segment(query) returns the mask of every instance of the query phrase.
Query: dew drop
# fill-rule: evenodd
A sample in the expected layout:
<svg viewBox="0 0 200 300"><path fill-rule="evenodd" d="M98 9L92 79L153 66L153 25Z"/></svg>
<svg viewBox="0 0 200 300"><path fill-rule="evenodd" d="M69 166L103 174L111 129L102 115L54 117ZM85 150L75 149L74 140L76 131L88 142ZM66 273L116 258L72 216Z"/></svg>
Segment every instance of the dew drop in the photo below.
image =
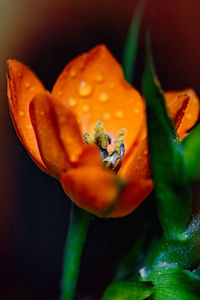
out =
<svg viewBox="0 0 200 300"><path fill-rule="evenodd" d="M32 86L30 89L31 92L34 92L35 90L34 86L33 88Z"/></svg>
<svg viewBox="0 0 200 300"><path fill-rule="evenodd" d="M19 109L18 113L20 117L23 117L25 115L24 111L20 110Z"/></svg>
<svg viewBox="0 0 200 300"><path fill-rule="evenodd" d="M84 81L81 81L78 88L78 92L79 96L84 97L88 97L92 92L92 86L88 83Z"/></svg>
<svg viewBox="0 0 200 300"><path fill-rule="evenodd" d="M63 94L63 92L61 91L60 92L59 90L58 95L60 98Z"/></svg>
<svg viewBox="0 0 200 300"><path fill-rule="evenodd" d="M84 69L85 67L85 63L83 61L80 65L80 69Z"/></svg>
<svg viewBox="0 0 200 300"><path fill-rule="evenodd" d="M29 82L25 82L24 87L28 89L29 87L30 89L30 83Z"/></svg>
<svg viewBox="0 0 200 300"><path fill-rule="evenodd" d="M105 92L101 92L99 96L100 103L101 102L103 102L104 103L108 101L109 97L107 93Z"/></svg>
<svg viewBox="0 0 200 300"><path fill-rule="evenodd" d="M96 82L100 83L104 81L104 77L102 73L103 72L98 72L95 77Z"/></svg>
<svg viewBox="0 0 200 300"><path fill-rule="evenodd" d="M69 97L69 101L68 99L69 103L69 104L72 108L73 107L75 106L77 102L75 98L73 97Z"/></svg>
<svg viewBox="0 0 200 300"><path fill-rule="evenodd" d="M76 71L73 69L72 68L69 72L70 77L74 78L75 76L76 78Z"/></svg>
<svg viewBox="0 0 200 300"><path fill-rule="evenodd" d="M103 119L105 120L109 120L111 117L110 113L106 112L103 114Z"/></svg>
<svg viewBox="0 0 200 300"><path fill-rule="evenodd" d="M135 108L134 111L135 114L138 114L140 110L137 108Z"/></svg>
<svg viewBox="0 0 200 300"><path fill-rule="evenodd" d="M84 112L88 112L89 110L89 106L86 104L82 106L83 113Z"/></svg>
<svg viewBox="0 0 200 300"><path fill-rule="evenodd" d="M118 118L122 118L124 115L123 111L119 110L115 112L115 116Z"/></svg>
<svg viewBox="0 0 200 300"><path fill-rule="evenodd" d="M33 128L31 124L28 124L27 127L28 131L29 130Z"/></svg>
<svg viewBox="0 0 200 300"><path fill-rule="evenodd" d="M108 86L110 89L113 89L115 86L114 82L110 82Z"/></svg>

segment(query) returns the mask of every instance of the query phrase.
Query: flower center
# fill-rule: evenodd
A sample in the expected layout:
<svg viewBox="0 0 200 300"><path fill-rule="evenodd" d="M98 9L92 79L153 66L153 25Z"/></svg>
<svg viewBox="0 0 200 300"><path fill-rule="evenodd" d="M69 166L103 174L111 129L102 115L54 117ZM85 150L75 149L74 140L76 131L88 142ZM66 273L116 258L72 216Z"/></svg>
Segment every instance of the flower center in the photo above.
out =
<svg viewBox="0 0 200 300"><path fill-rule="evenodd" d="M102 160L105 167L111 169L116 172L119 170L122 162L123 157L125 153L124 141L125 131L124 129L120 130L117 137L114 141L114 147L109 152L107 149L108 147L112 142L111 136L107 133L104 132L104 126L102 121L97 121L97 122L94 128L94 133L92 139L89 134L88 132L84 133L83 138L83 142L86 144L90 144L95 143L99 149Z"/></svg>

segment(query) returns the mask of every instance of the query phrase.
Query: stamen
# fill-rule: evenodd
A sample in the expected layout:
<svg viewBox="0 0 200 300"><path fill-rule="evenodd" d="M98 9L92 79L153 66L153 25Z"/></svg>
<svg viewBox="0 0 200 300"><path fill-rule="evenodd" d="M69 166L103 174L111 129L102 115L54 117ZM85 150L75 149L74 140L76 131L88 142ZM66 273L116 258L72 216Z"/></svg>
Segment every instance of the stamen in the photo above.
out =
<svg viewBox="0 0 200 300"><path fill-rule="evenodd" d="M85 132L87 133L84 133L83 138L83 143L87 144L91 144L92 143L89 133Z"/></svg>
<svg viewBox="0 0 200 300"><path fill-rule="evenodd" d="M123 129L120 131L117 137L114 141L114 147L110 152L110 154L107 149L107 148L111 143L111 138L109 134L104 132L104 128L103 123L102 121L98 121L95 126L94 128L94 132L93 139L91 139L89 133L86 132L83 136L83 142L87 144L95 143L98 147L100 152L101 157L106 168L113 169L113 171L117 172L120 168L125 151L124 143L123 142L125 134L125 130Z"/></svg>
<svg viewBox="0 0 200 300"><path fill-rule="evenodd" d="M121 144L123 143L125 135L125 130L123 129L121 130L120 131L117 137L114 142L116 151L119 153L121 152Z"/></svg>

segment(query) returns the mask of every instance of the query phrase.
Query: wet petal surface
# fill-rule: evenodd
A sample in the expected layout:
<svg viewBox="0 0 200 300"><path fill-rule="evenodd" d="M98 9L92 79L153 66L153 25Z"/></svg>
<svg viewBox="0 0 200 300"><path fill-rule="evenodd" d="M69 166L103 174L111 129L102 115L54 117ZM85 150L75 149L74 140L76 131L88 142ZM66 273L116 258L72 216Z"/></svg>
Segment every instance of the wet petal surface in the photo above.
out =
<svg viewBox="0 0 200 300"><path fill-rule="evenodd" d="M98 120L103 120L105 131L111 135L112 139L116 138L119 131L124 128L126 132L125 139L126 152L135 139L144 118L144 103L139 93L125 81L122 70L120 66L105 46L101 45L96 47L89 52L80 56L67 65L55 84L52 93L57 97L67 102L79 118L83 135L86 131L91 135L94 127Z"/></svg>
<svg viewBox="0 0 200 300"><path fill-rule="evenodd" d="M76 169L71 169L67 172L63 173L61 177L61 182L64 189L67 195L80 207L87 210L92 213L102 218L106 212L113 204L116 198L118 191L118 187L115 181L115 175L110 171L94 166L84 166Z"/></svg>
<svg viewBox="0 0 200 300"><path fill-rule="evenodd" d="M8 60L8 67L10 79L7 77L7 92L9 101L9 105L11 114L15 128L20 139L33 159L40 168L47 172L49 172L44 165L39 152L35 135L30 118L29 111L29 106L30 102L34 96L38 93L44 92L45 90L42 84L33 72L26 66L16 60Z"/></svg>

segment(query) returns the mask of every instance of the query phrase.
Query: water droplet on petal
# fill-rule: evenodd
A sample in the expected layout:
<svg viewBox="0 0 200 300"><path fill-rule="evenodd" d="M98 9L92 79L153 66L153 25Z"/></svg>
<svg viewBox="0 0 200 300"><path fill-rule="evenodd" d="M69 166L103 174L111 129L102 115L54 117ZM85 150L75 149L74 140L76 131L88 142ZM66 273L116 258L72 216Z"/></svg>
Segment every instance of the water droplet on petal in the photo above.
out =
<svg viewBox="0 0 200 300"><path fill-rule="evenodd" d="M80 69L84 69L85 67L85 63L83 61L80 65Z"/></svg>
<svg viewBox="0 0 200 300"><path fill-rule="evenodd" d="M24 87L28 89L29 87L30 89L30 83L29 82L25 82Z"/></svg>
<svg viewBox="0 0 200 300"><path fill-rule="evenodd" d="M111 117L110 113L106 112L103 114L103 119L105 120L109 120Z"/></svg>
<svg viewBox="0 0 200 300"><path fill-rule="evenodd" d="M24 111L20 110L19 109L18 113L20 117L23 117L25 115Z"/></svg>
<svg viewBox="0 0 200 300"><path fill-rule="evenodd" d="M146 149L144 152L145 157L148 153L148 151Z"/></svg>
<svg viewBox="0 0 200 300"><path fill-rule="evenodd" d="M108 86L109 86L110 89L113 89L115 87L115 83L114 82L110 82Z"/></svg>
<svg viewBox="0 0 200 300"><path fill-rule="evenodd" d="M69 74L72 78L76 77L76 71L73 69L72 68L69 72Z"/></svg>
<svg viewBox="0 0 200 300"><path fill-rule="evenodd" d="M30 89L30 92L34 92L35 90L34 86L33 88L32 86Z"/></svg>
<svg viewBox="0 0 200 300"><path fill-rule="evenodd" d="M98 72L95 77L96 82L100 83L104 81L104 77L102 73L103 72Z"/></svg>
<svg viewBox="0 0 200 300"><path fill-rule="evenodd" d="M115 116L118 118L122 118L124 115L123 111L119 110L115 112Z"/></svg>
<svg viewBox="0 0 200 300"><path fill-rule="evenodd" d="M103 102L104 103L108 101L109 97L107 93L105 92L101 92L99 96L100 103L101 102Z"/></svg>
<svg viewBox="0 0 200 300"><path fill-rule="evenodd" d="M44 115L44 111L40 111L40 115L43 116Z"/></svg>
<svg viewBox="0 0 200 300"><path fill-rule="evenodd" d="M73 107L75 106L77 102L75 98L73 97L69 97L69 101L68 99L69 103L69 104L72 108Z"/></svg>
<svg viewBox="0 0 200 300"><path fill-rule="evenodd" d="M88 112L89 110L89 106L86 104L82 106L82 110L85 112Z"/></svg>
<svg viewBox="0 0 200 300"><path fill-rule="evenodd" d="M134 113L138 114L140 111L138 108L135 108L134 111Z"/></svg>
<svg viewBox="0 0 200 300"><path fill-rule="evenodd" d="M59 90L58 95L60 98L63 94L63 92L61 91L60 92Z"/></svg>
<svg viewBox="0 0 200 300"><path fill-rule="evenodd" d="M79 96L84 97L88 97L92 92L92 86L88 83L84 81L81 81L79 86L78 88L78 92Z"/></svg>

